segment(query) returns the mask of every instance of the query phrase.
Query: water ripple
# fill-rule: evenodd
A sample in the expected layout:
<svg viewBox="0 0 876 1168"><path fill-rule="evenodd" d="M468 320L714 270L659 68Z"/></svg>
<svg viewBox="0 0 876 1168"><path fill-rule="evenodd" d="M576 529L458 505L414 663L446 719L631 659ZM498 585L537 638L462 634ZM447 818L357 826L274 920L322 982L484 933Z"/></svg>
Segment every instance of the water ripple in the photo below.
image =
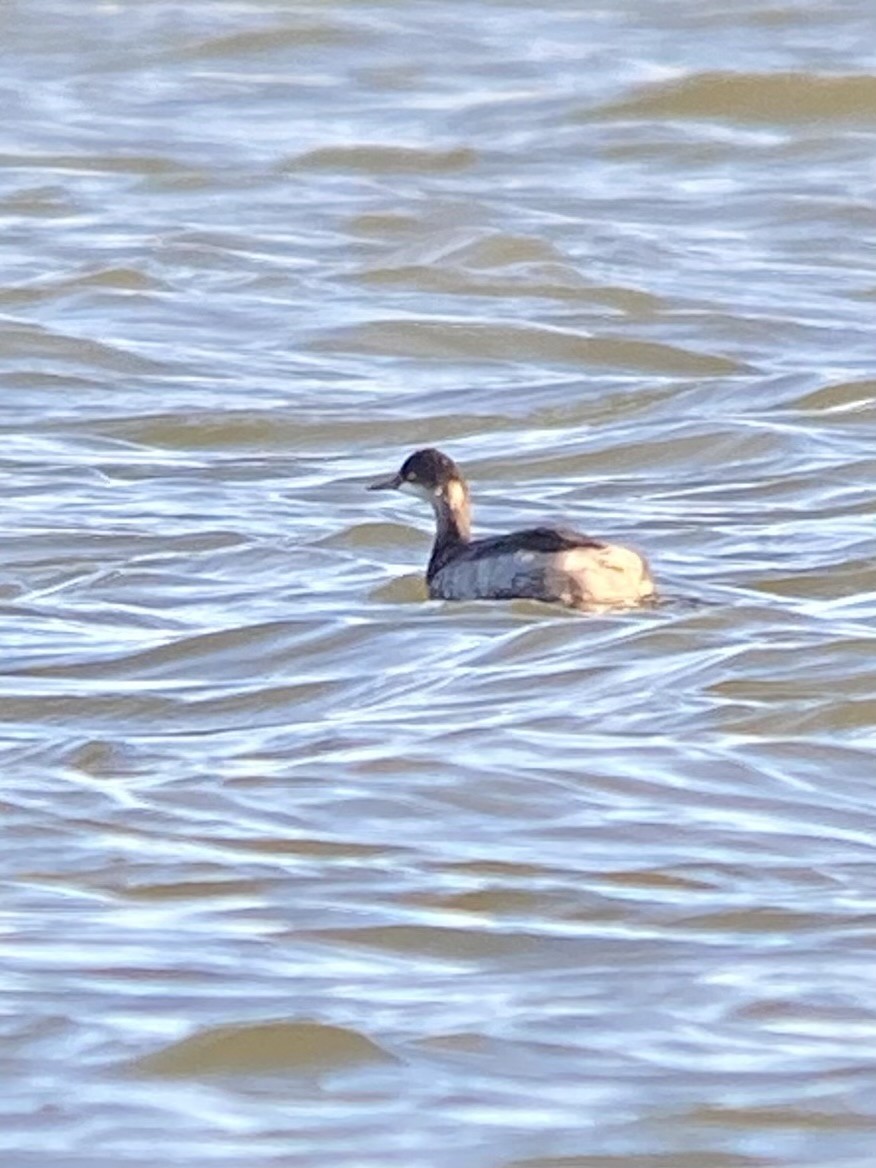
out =
<svg viewBox="0 0 876 1168"><path fill-rule="evenodd" d="M0 286L0 466L6 521L0 600L4 919L2 925L3 1162L83 1168L306 1163L375 1168L863 1168L871 1163L874 1125L874 637L872 39L860 4L620 4L601 8L488 0L474 6L239 3L66 4L37 0L3 14L0 210L7 244ZM533 602L442 604L425 596L432 517L408 498L369 496L365 484L423 444L446 447L470 475L478 533L553 521L642 548L655 566L660 603L635 612L580 615Z"/></svg>

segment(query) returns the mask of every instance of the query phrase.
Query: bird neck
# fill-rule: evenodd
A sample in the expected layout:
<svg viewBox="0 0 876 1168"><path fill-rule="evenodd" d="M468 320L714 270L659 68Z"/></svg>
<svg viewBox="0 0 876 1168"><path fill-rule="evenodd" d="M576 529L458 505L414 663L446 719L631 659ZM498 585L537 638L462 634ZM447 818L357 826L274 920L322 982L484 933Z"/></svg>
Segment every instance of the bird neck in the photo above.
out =
<svg viewBox="0 0 876 1168"><path fill-rule="evenodd" d="M451 480L441 493L435 496L433 504L435 512L437 528L436 535L436 545L456 543L468 543L471 538L471 512L468 488L461 480Z"/></svg>

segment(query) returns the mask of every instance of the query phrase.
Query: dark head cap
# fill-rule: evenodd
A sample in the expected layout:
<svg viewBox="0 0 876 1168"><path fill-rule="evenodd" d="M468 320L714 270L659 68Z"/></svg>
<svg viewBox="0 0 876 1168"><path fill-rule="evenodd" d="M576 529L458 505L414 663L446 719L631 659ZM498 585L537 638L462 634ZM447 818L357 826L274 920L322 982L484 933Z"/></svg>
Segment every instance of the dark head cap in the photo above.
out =
<svg viewBox="0 0 876 1168"><path fill-rule="evenodd" d="M406 459L398 473L371 484L369 489L400 489L406 486L417 488L433 493L441 491L451 482L462 482L462 474L453 460L435 448L425 448L415 452Z"/></svg>

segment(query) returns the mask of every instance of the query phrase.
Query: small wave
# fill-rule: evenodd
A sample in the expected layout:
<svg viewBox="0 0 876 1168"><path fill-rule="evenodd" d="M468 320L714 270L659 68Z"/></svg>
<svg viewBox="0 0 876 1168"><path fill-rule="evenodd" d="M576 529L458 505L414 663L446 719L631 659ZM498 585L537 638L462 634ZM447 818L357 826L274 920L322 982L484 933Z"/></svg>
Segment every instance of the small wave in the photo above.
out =
<svg viewBox="0 0 876 1168"><path fill-rule="evenodd" d="M497 324L450 320L409 319L376 321L324 334L313 346L324 351L356 352L427 359L466 358L481 361L536 361L616 367L677 376L713 376L745 372L746 366L728 357L698 352L659 342L613 337L593 337L557 328L520 324Z"/></svg>
<svg viewBox="0 0 876 1168"><path fill-rule="evenodd" d="M166 289L166 285L138 268L130 267L107 267L84 270L73 276L58 278L42 278L0 289L0 304L36 304L83 292L98 291L129 293L147 293Z"/></svg>
<svg viewBox="0 0 876 1168"><path fill-rule="evenodd" d="M339 1069L364 1062L394 1062L394 1056L356 1030L312 1022L273 1021L252 1025L227 1025L205 1029L129 1064L130 1069L143 1074L170 1077L189 1077L261 1073L322 1071Z"/></svg>
<svg viewBox="0 0 876 1168"><path fill-rule="evenodd" d="M597 112L608 117L649 116L701 119L715 118L761 123L876 119L876 77L865 75L834 75L791 72L759 73L711 71L692 75L679 80L649 85L630 99L604 106Z"/></svg>
<svg viewBox="0 0 876 1168"><path fill-rule="evenodd" d="M825 386L802 396L792 403L784 403L783 407L822 413L872 413L876 407L876 380L862 380L837 383Z"/></svg>
<svg viewBox="0 0 876 1168"><path fill-rule="evenodd" d="M377 174L398 172L407 173L443 173L460 171L473 167L478 157L474 150L462 147L440 150L379 144L319 147L288 160L279 168L284 172L306 169L324 169L368 172Z"/></svg>
<svg viewBox="0 0 876 1168"><path fill-rule="evenodd" d="M285 49L298 49L308 45L326 45L346 43L354 39L353 29L322 22L305 23L299 22L214 36L185 44L174 54L188 60L209 59L255 55L261 57L266 53L280 53ZM360 39L362 34L356 29L356 39Z"/></svg>
<svg viewBox="0 0 876 1168"><path fill-rule="evenodd" d="M0 322L0 338L5 358L30 362L49 360L59 360L75 366L86 365L89 369L100 368L126 373L151 373L167 369L165 364L143 356L119 345L61 332L49 327L8 318Z"/></svg>

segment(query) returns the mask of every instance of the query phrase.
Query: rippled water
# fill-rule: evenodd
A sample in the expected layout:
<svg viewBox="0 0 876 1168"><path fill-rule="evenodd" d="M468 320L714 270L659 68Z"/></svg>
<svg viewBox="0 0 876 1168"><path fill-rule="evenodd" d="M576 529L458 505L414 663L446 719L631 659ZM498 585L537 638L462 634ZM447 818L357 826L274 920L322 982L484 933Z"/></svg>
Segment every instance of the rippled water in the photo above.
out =
<svg viewBox="0 0 876 1168"><path fill-rule="evenodd" d="M526 5L509 0L407 4L32 0L2 9L0 360L5 562L2 578L2 1069L0 1153L4 1168L345 1165L358 1168L871 1168L876 1142L876 729L874 472L876 468L876 41L870 0ZM424 443L444 446L471 474L480 531L556 519L646 550L664 597L652 611L588 617L531 603L444 605L423 598L431 520L410 500L366 496L362 485Z"/></svg>

